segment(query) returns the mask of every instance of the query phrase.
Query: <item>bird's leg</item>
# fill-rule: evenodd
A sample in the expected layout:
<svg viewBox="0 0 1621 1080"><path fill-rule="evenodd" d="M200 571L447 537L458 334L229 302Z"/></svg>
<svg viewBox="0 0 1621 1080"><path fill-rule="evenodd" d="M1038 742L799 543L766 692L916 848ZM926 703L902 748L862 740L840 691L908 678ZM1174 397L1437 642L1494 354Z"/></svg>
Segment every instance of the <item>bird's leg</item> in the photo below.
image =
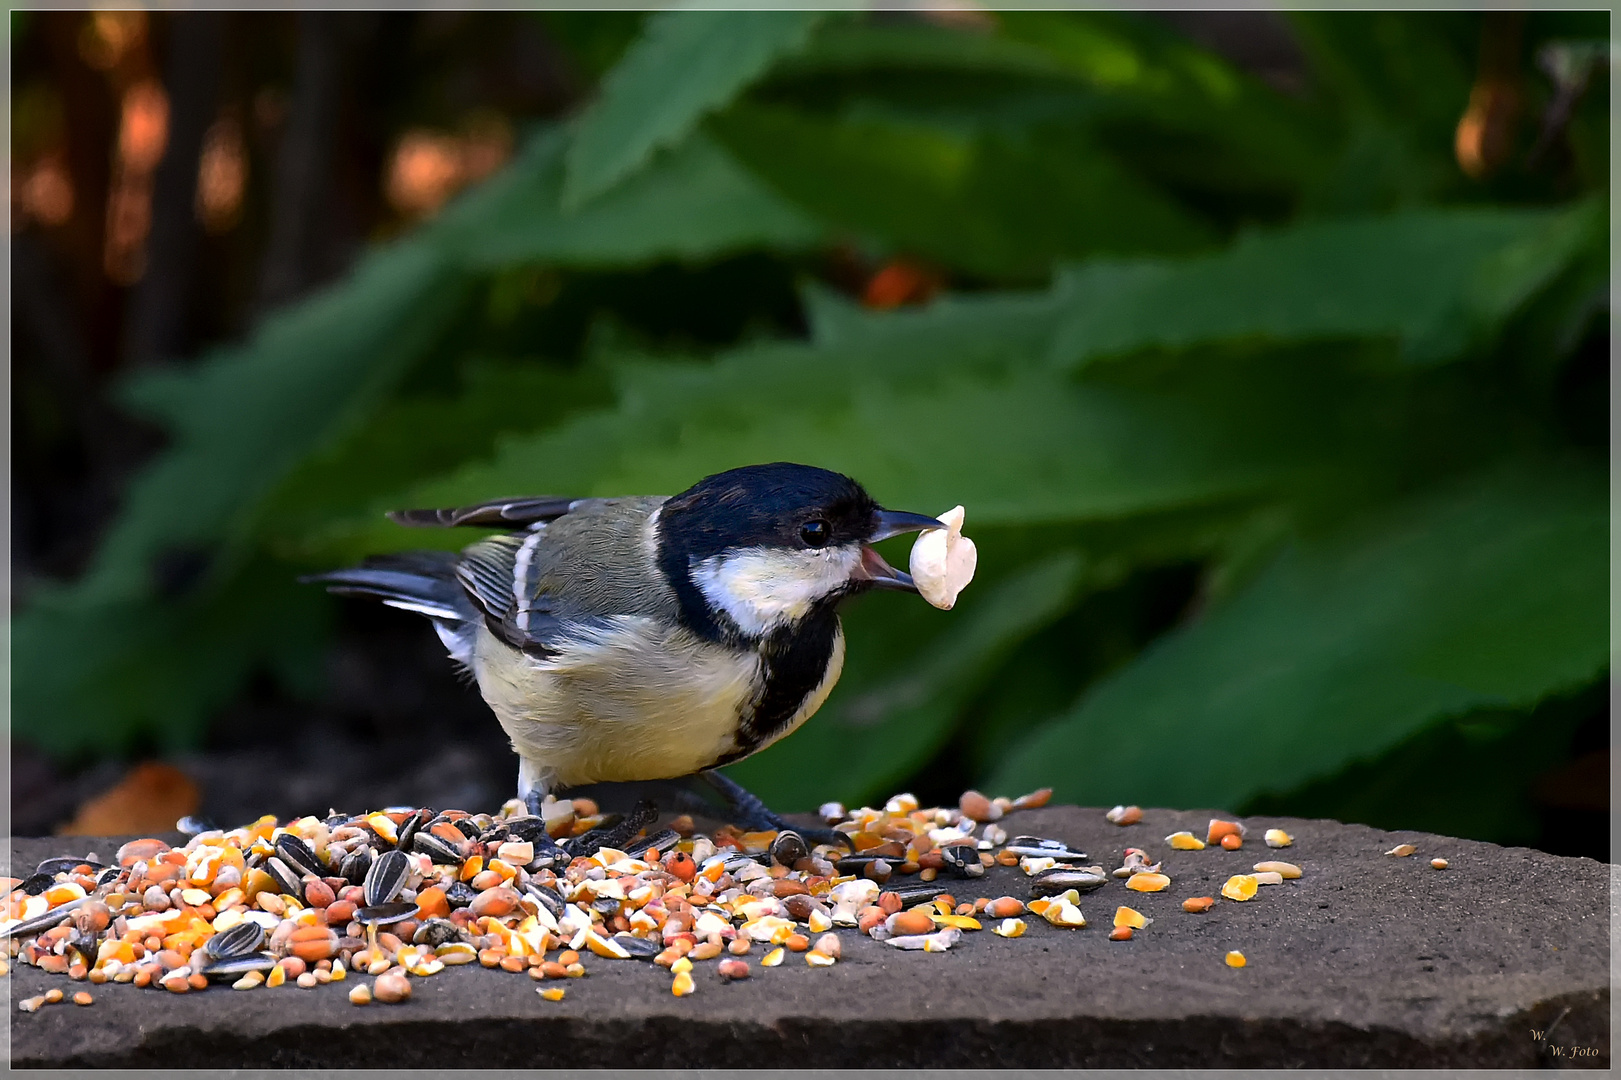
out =
<svg viewBox="0 0 1621 1080"><path fill-rule="evenodd" d="M849 848L849 839L833 829L798 826L788 822L765 806L762 800L719 771L711 769L698 774L724 798L735 823L750 831L779 831L791 829L814 844L839 844Z"/></svg>
<svg viewBox="0 0 1621 1080"><path fill-rule="evenodd" d="M527 759L520 758L518 796L530 814L542 822L540 827L526 831L525 835L530 837L538 856L551 856L555 865L566 865L571 857L568 851L548 834L543 825L542 806L549 787L542 774L531 766Z"/></svg>
<svg viewBox="0 0 1621 1080"><path fill-rule="evenodd" d="M541 809L549 786L541 774L528 759L520 757L518 781L518 796L532 816L541 816Z"/></svg>

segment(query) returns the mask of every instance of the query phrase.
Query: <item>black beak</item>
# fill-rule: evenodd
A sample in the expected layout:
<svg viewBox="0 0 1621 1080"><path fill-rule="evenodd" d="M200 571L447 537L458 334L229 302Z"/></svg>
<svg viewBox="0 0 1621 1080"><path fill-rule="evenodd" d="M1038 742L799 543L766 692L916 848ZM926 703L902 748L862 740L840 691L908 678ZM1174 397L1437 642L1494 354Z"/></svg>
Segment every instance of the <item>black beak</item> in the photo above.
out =
<svg viewBox="0 0 1621 1080"><path fill-rule="evenodd" d="M910 575L891 566L872 548L864 544L862 548L862 561L852 576L854 580L867 582L873 587L917 592L916 586ZM877 525L868 543L874 543L897 535L929 529L944 528L944 523L932 517L908 512L880 510L877 515Z"/></svg>
<svg viewBox="0 0 1621 1080"><path fill-rule="evenodd" d="M929 529L945 528L946 524L930 516L900 511L880 510L877 515L877 528L867 542L875 543L897 535Z"/></svg>

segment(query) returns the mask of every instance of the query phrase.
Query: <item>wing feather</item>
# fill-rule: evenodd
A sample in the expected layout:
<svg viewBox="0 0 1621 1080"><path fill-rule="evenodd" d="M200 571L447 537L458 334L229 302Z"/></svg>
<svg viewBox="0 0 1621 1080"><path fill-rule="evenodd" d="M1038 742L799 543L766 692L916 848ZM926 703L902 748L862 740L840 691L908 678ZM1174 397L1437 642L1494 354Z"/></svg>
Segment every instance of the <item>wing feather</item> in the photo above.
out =
<svg viewBox="0 0 1621 1080"><path fill-rule="evenodd" d="M413 527L456 527L460 526L505 527L519 527L548 522L568 513L583 500L569 497L540 496L498 499L459 508L402 510L389 512L387 516L398 524Z"/></svg>

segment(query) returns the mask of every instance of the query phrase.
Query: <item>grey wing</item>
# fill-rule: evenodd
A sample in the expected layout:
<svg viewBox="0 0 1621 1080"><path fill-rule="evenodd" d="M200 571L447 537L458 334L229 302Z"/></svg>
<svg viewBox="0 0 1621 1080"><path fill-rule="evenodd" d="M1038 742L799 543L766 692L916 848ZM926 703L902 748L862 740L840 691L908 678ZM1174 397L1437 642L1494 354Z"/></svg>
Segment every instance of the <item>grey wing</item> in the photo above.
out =
<svg viewBox="0 0 1621 1080"><path fill-rule="evenodd" d="M565 497L540 496L500 499L458 508L401 510L388 512L388 517L398 524L415 527L441 527L474 526L505 528L543 524L563 516L587 500Z"/></svg>
<svg viewBox="0 0 1621 1080"><path fill-rule="evenodd" d="M584 626L601 620L558 614L550 596L536 589L538 574L533 570L534 552L544 535L541 530L532 533L495 536L464 549L454 568L457 579L485 618L486 625L500 640L527 653L544 656L553 654L562 640Z"/></svg>

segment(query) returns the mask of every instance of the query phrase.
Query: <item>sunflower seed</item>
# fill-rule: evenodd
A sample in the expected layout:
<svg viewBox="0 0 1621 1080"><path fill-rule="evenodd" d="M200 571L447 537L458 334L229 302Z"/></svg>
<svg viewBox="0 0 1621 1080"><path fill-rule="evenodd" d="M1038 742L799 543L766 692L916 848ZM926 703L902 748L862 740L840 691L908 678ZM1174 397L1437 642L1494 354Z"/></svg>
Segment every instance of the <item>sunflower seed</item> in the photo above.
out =
<svg viewBox="0 0 1621 1080"><path fill-rule="evenodd" d="M410 858L404 852L394 849L383 854L374 861L364 880L364 896L368 907L389 903L394 900L404 887L410 865Z"/></svg>
<svg viewBox="0 0 1621 1080"><path fill-rule="evenodd" d="M211 937L204 946L205 952L216 960L225 960L240 957L256 952L260 947L264 938L264 929L258 923L245 920L226 930Z"/></svg>
<svg viewBox="0 0 1621 1080"><path fill-rule="evenodd" d="M373 862L372 856L369 848L361 847L344 857L340 865L339 874L352 884L362 884Z"/></svg>
<svg viewBox="0 0 1621 1080"><path fill-rule="evenodd" d="M90 859L73 856L63 856L50 858L41 862L35 871L35 875L44 874L54 878L56 874L70 872L79 865L89 865L93 872L103 869L103 864Z"/></svg>
<svg viewBox="0 0 1621 1080"><path fill-rule="evenodd" d="M800 834L792 830L782 830L770 845L770 853L773 860L782 866L792 868L794 864L810 854L808 845Z"/></svg>
<svg viewBox="0 0 1621 1080"><path fill-rule="evenodd" d="M277 854L283 862L300 875L325 876L326 870L325 866L312 848L302 838L290 833L282 833L276 840L274 846Z"/></svg>
<svg viewBox="0 0 1621 1080"><path fill-rule="evenodd" d="M416 904L409 902L396 902L372 905L358 909L353 917L363 924L382 926L403 921L414 916L417 910Z"/></svg>
<svg viewBox="0 0 1621 1080"><path fill-rule="evenodd" d="M1094 873L1089 870L1073 870L1060 868L1046 871L1036 876L1031 882L1031 893L1032 897L1055 896L1073 888L1082 894L1103 887L1109 878L1100 873Z"/></svg>
<svg viewBox="0 0 1621 1080"><path fill-rule="evenodd" d="M299 875L289 868L287 864L275 856L270 856L265 861L263 869L271 876L280 892L284 894L297 896L302 892Z"/></svg>

